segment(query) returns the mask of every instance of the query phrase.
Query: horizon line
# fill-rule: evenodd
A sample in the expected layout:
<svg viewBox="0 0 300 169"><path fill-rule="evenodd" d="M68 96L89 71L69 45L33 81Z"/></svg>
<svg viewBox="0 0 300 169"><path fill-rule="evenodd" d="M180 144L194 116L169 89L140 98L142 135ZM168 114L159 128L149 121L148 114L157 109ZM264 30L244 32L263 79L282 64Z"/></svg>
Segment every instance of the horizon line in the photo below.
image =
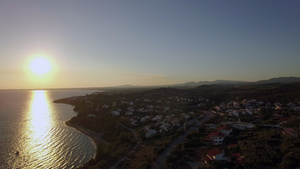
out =
<svg viewBox="0 0 300 169"><path fill-rule="evenodd" d="M133 87L140 88L146 88L165 87L176 87L183 86L188 83L210 83L220 81L234 82L247 83L253 83L262 81L266 81L274 79L287 78L299 78L300 80L300 77L290 76L285 76L283 77L277 77L266 79L253 81L235 80L223 80L203 81L199 81L197 82L193 81L178 83L170 84L152 85L136 85L128 84L112 86L96 87L60 87L54 88L56 87L50 88L27 88L29 89L23 88L18 88L14 89L12 88L0 89L1 90L67 90L76 89L74 90L83 89L89 89L87 90L106 88L135 88Z"/></svg>

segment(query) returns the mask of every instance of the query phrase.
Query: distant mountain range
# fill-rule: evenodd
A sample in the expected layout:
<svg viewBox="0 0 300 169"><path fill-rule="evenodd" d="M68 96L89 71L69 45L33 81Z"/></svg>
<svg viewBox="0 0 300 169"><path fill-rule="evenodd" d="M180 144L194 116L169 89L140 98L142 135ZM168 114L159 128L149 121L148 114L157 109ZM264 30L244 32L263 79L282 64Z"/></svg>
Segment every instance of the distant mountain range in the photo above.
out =
<svg viewBox="0 0 300 169"><path fill-rule="evenodd" d="M268 80L263 80L255 82L252 83L259 84L263 84L278 83L284 84L287 83L293 83L300 82L300 78L298 77L281 77L277 78L273 78Z"/></svg>
<svg viewBox="0 0 300 169"><path fill-rule="evenodd" d="M192 82L182 83L183 84L168 85L171 87L195 87L203 85L243 85L252 84L250 85L266 84L279 83L283 84L288 83L293 83L300 82L300 78L298 77L281 77L277 78L273 78L266 80L262 80L254 82L238 81L223 80L209 81Z"/></svg>
<svg viewBox="0 0 300 169"><path fill-rule="evenodd" d="M207 81L193 82L189 82L181 84L170 85L173 87L188 86L194 87L204 85L208 85L223 84L239 84L246 83L248 82L241 81L237 81L221 80L218 80L214 81Z"/></svg>
<svg viewBox="0 0 300 169"><path fill-rule="evenodd" d="M281 83L279 84L291 83L295 83L300 82L300 77L279 77L277 78L273 78L266 80L262 80L253 82L241 81L220 80L210 81L190 82L188 82L180 84L162 85L156 86L143 86L129 85L125 85L114 87L112 88L149 88L165 87L184 88L192 88L204 85L251 85L268 84Z"/></svg>

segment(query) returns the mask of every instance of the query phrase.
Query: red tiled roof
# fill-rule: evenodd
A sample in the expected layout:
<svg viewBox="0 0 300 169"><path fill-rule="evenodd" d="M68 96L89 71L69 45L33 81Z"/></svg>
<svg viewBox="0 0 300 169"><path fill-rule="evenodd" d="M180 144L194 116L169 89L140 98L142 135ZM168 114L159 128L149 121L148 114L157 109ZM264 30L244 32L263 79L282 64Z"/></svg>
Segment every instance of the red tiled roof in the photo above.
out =
<svg viewBox="0 0 300 169"><path fill-rule="evenodd" d="M226 136L222 133L218 131L217 132L213 132L208 134L205 139L206 140L212 140L214 136L215 137L222 137Z"/></svg>
<svg viewBox="0 0 300 169"><path fill-rule="evenodd" d="M223 150L216 148L212 149L211 149L207 151L207 155L210 157L216 156L217 155L223 153Z"/></svg>
<svg viewBox="0 0 300 169"><path fill-rule="evenodd" d="M217 128L217 130L229 130L233 129L229 126L224 126Z"/></svg>
<svg viewBox="0 0 300 169"><path fill-rule="evenodd" d="M231 153L231 157L240 158L242 158L240 154L241 153Z"/></svg>

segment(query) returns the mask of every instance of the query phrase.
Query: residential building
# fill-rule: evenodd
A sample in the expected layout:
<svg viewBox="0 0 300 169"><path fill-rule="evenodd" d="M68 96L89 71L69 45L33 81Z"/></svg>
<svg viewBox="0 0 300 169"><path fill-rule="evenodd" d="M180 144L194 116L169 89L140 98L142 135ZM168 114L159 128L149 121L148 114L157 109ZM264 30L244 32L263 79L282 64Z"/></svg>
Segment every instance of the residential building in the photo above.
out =
<svg viewBox="0 0 300 169"><path fill-rule="evenodd" d="M227 159L229 158L225 157L225 153L224 150L218 149L219 148L216 148L208 150L206 155L205 158L205 162L208 163L211 161L227 161Z"/></svg>
<svg viewBox="0 0 300 169"><path fill-rule="evenodd" d="M205 141L209 142L215 145L219 145L222 144L223 141L225 137L225 134L222 133L218 131L216 132L211 133L206 136Z"/></svg>
<svg viewBox="0 0 300 169"><path fill-rule="evenodd" d="M231 135L229 134L232 133L233 129L232 131L232 127L228 126L223 126L216 129L227 136Z"/></svg>

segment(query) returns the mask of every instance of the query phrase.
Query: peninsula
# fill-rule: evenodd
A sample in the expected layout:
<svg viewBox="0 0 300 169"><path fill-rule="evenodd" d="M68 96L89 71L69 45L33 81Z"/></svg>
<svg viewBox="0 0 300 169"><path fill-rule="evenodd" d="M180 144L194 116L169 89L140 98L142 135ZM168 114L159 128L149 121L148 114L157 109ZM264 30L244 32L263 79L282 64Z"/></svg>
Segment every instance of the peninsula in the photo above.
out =
<svg viewBox="0 0 300 169"><path fill-rule="evenodd" d="M230 168L261 167L272 167L287 166L300 167L293 159L299 156L291 156L300 153L299 144L300 92L300 83L277 84L215 85L205 85L189 89L162 88L154 89L129 89L100 92L84 96L75 96L54 101L58 103L72 104L78 115L72 118L66 124L79 130L91 137L97 145L97 156L80 168L163 168L206 167L217 168L221 165Z"/></svg>

